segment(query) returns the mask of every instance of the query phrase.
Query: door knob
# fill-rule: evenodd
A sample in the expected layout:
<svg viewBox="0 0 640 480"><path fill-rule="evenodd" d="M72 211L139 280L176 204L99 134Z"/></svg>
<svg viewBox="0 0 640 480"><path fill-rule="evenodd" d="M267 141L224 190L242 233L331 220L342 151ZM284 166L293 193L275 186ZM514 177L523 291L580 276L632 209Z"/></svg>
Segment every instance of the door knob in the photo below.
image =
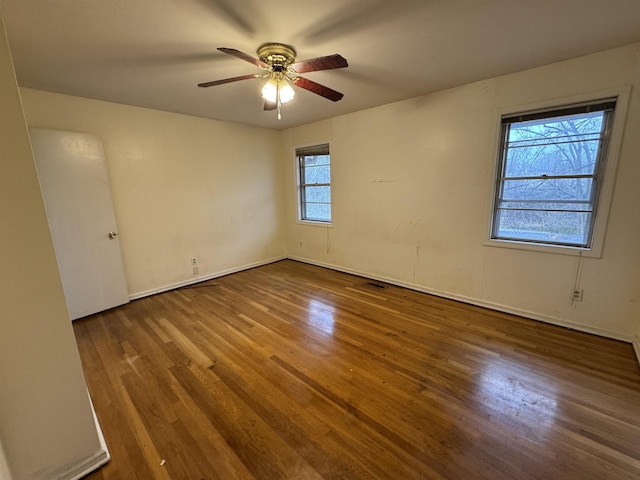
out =
<svg viewBox="0 0 640 480"><path fill-rule="evenodd" d="M108 233L108 237L111 239L113 239L118 236L118 233L112 231Z"/></svg>

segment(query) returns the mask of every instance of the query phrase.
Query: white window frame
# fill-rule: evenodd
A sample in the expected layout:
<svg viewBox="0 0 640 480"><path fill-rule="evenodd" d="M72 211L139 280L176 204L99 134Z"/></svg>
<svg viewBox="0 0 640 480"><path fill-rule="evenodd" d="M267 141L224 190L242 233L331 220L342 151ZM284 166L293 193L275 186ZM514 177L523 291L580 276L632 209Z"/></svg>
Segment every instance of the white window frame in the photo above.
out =
<svg viewBox="0 0 640 480"><path fill-rule="evenodd" d="M484 245L492 247L500 247L524 250L599 258L602 253L620 152L630 94L630 86L604 90L588 94L551 100L512 108L505 108L497 111L494 135L493 157L496 165L493 174L489 218ZM500 186L499 181L500 170L502 166L502 146L501 139L503 118L540 111L559 110L570 106L614 98L617 101L611 124L611 130L608 140L607 151L602 165L600 190L592 230L591 244L589 248L572 246L547 244L524 241L493 239L494 213L496 209L497 193Z"/></svg>
<svg viewBox="0 0 640 480"><path fill-rule="evenodd" d="M298 223L320 226L331 226L333 221L333 193L332 182L333 168L331 156L331 147L329 142L320 142L318 143L295 147L294 151L297 185L296 191L297 201L297 219ZM300 161L299 151L306 150L321 149L326 146L329 156L330 178L328 184L303 184L303 166ZM329 203L329 207L331 219L329 221L318 219L304 218L303 206L305 202L305 186L328 186L331 193L331 200Z"/></svg>

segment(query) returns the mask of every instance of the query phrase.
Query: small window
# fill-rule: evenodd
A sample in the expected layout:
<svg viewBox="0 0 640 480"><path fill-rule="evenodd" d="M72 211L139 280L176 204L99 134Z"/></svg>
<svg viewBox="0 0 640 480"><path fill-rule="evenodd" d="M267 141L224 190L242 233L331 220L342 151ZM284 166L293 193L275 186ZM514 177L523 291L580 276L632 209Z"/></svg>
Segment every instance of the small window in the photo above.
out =
<svg viewBox="0 0 640 480"><path fill-rule="evenodd" d="M331 185L329 144L295 149L298 163L299 179L299 195L300 219L306 221L331 223Z"/></svg>
<svg viewBox="0 0 640 480"><path fill-rule="evenodd" d="M615 98L588 103L524 114L504 116L501 125L500 152L491 235L491 239L591 249L594 225L614 110L616 103Z"/></svg>

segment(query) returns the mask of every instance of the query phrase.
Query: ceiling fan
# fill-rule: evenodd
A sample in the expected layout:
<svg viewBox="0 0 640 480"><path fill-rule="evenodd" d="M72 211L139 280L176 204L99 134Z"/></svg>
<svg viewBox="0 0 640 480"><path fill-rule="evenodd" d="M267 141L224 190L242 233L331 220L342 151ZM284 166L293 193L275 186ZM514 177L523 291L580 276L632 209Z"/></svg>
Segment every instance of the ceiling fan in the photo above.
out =
<svg viewBox="0 0 640 480"><path fill-rule="evenodd" d="M222 47L217 49L222 52L248 62L266 71L264 74L250 74L197 84L200 87L209 87L248 79L261 78L268 78L267 82L262 89L262 95L265 101L264 110L277 110L278 119L281 119L281 105L292 100L295 94L292 84L335 102L343 98L343 94L318 83L297 75L303 73L348 67L348 63L341 55L337 54L309 59L295 62L296 51L292 46L276 43L266 43L257 49L258 59L236 49Z"/></svg>

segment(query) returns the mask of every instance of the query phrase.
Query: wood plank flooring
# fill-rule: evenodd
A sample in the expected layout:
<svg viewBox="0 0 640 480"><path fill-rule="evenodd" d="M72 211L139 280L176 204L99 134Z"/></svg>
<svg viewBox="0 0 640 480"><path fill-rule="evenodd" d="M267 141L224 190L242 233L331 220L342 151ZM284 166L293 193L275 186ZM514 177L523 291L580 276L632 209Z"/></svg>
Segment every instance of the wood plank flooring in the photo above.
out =
<svg viewBox="0 0 640 480"><path fill-rule="evenodd" d="M494 479L640 479L640 372L631 345L451 301L333 271L287 260L133 302L127 305L73 323L92 398L112 456L110 463L86 477L91 480L132 479L343 479Z"/></svg>

